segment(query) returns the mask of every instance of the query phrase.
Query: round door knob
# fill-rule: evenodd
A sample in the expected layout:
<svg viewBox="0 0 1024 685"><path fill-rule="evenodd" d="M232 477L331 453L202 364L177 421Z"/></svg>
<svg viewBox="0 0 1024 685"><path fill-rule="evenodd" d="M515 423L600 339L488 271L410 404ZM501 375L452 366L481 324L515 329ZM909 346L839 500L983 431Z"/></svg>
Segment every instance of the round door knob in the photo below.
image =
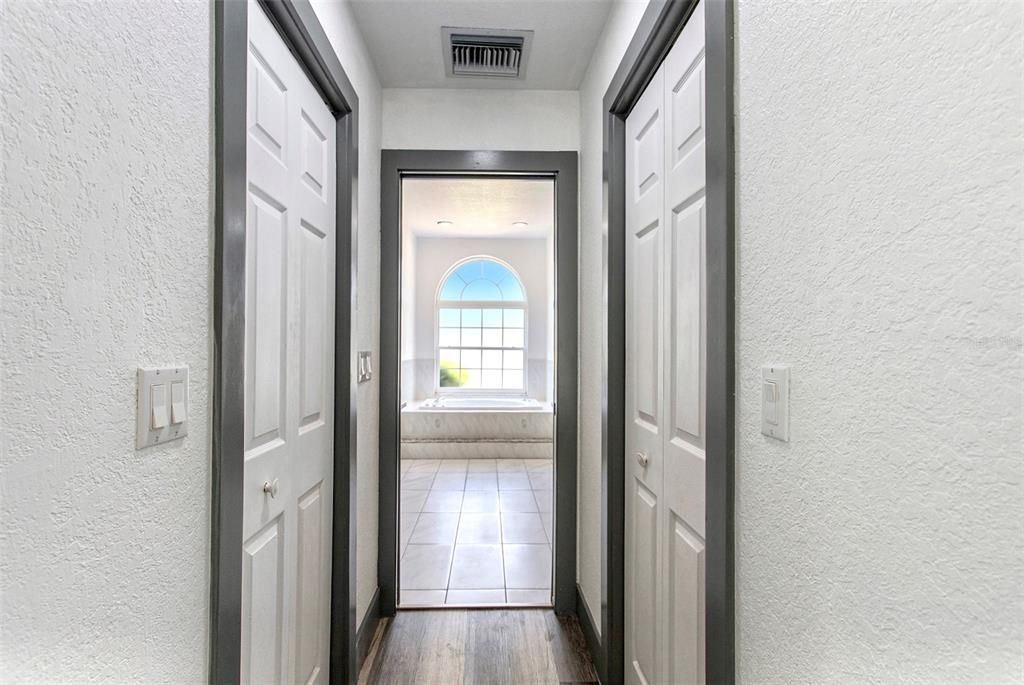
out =
<svg viewBox="0 0 1024 685"><path fill-rule="evenodd" d="M645 453L641 452L636 452L635 455L638 464L642 467L646 467L649 462L649 457Z"/></svg>
<svg viewBox="0 0 1024 685"><path fill-rule="evenodd" d="M272 497L270 498L275 498L279 491L279 480L275 478L272 482L270 481L265 482L263 486L263 493L268 494Z"/></svg>

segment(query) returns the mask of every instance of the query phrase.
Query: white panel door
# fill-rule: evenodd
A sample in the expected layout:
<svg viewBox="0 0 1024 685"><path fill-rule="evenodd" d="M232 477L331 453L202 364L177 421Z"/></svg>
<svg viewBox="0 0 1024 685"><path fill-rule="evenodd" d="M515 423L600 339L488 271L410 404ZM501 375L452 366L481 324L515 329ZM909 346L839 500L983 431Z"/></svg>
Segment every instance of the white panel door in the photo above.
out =
<svg viewBox="0 0 1024 685"><path fill-rule="evenodd" d="M661 679L664 683L704 683L705 445L705 150L704 5L700 2L663 63L666 122L665 149L666 175L665 191L666 247L664 254L666 279L664 337L666 347L664 461L664 481L661 532L664 554L662 575L667 585L660 605L664 607Z"/></svg>
<svg viewBox="0 0 1024 685"><path fill-rule="evenodd" d="M704 683L705 465L705 158L704 7L700 3L626 122L626 337L627 367L626 498L626 680L630 683Z"/></svg>
<svg viewBox="0 0 1024 685"><path fill-rule="evenodd" d="M247 122L246 327L245 358L245 443L241 675L243 683L328 682L330 542L332 520L335 197L335 119L260 7L250 1Z"/></svg>
<svg viewBox="0 0 1024 685"><path fill-rule="evenodd" d="M664 360L663 332L664 250L664 138L665 122L662 91L662 74L660 70L626 121L626 412L626 565L625 569L626 683L639 684L656 683L658 645L660 641L658 601L661 538L659 530L663 468L662 449L664 426L663 378Z"/></svg>

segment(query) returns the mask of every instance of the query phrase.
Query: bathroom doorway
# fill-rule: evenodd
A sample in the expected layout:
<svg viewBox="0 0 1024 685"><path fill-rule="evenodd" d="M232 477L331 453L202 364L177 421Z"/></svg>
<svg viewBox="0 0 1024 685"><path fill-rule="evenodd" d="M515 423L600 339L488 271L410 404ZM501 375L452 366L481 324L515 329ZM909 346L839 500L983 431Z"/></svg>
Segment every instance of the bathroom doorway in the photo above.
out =
<svg viewBox="0 0 1024 685"><path fill-rule="evenodd" d="M381 615L400 609L462 607L546 607L574 614L575 602L576 202L576 161L574 153L484 153L384 151L382 162L381 523L380 552Z"/></svg>
<svg viewBox="0 0 1024 685"><path fill-rule="evenodd" d="M554 314L554 180L549 178L416 176L401 181L401 404L400 427L399 608L454 606L552 606Z"/></svg>

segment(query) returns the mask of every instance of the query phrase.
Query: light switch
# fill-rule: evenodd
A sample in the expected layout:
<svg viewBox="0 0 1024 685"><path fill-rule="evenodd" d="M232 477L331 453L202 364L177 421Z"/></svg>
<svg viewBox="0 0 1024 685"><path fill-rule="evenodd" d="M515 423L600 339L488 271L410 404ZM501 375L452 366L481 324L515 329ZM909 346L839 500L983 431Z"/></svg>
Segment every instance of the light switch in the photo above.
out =
<svg viewBox="0 0 1024 685"><path fill-rule="evenodd" d="M768 365L761 368L762 398L762 427L761 432L765 435L785 442L789 442L789 367L784 365Z"/></svg>
<svg viewBox="0 0 1024 685"><path fill-rule="evenodd" d="M362 383L370 381L373 375L371 351L359 351L357 361L357 383Z"/></svg>
<svg viewBox="0 0 1024 685"><path fill-rule="evenodd" d="M185 437L188 431L188 366L177 367L139 368L137 372L137 402L136 445L139 449Z"/></svg>
<svg viewBox="0 0 1024 685"><path fill-rule="evenodd" d="M171 424L181 424L186 420L187 416L185 398L185 383L182 381L173 381L171 384Z"/></svg>
<svg viewBox="0 0 1024 685"><path fill-rule="evenodd" d="M150 413L151 417L150 428L153 430L160 430L164 428L168 425L168 415L167 384L156 384L151 386L150 393L151 401L150 405L151 409Z"/></svg>

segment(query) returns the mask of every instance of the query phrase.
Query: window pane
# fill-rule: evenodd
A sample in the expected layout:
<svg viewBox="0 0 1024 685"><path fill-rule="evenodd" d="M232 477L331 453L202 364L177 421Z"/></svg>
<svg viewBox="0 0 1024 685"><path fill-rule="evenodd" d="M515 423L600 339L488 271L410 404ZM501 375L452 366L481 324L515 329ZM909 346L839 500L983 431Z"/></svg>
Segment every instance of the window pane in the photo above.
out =
<svg viewBox="0 0 1024 685"><path fill-rule="evenodd" d="M485 347L502 347L502 331L499 329L486 329L482 329L482 345Z"/></svg>
<svg viewBox="0 0 1024 685"><path fill-rule="evenodd" d="M481 343L481 329L477 328L462 328L462 347L479 347Z"/></svg>
<svg viewBox="0 0 1024 685"><path fill-rule="evenodd" d="M463 370L472 369L479 369L481 366L481 350L468 350L464 349L461 353L461 366Z"/></svg>
<svg viewBox="0 0 1024 685"><path fill-rule="evenodd" d="M481 327L481 309L462 309L462 327Z"/></svg>
<svg viewBox="0 0 1024 685"><path fill-rule="evenodd" d="M522 328L524 325L524 309L504 309L504 326L507 328Z"/></svg>
<svg viewBox="0 0 1024 685"><path fill-rule="evenodd" d="M502 299L502 293L494 282L488 280L478 279L468 284L463 291L462 299L472 301L490 301Z"/></svg>
<svg viewBox="0 0 1024 685"><path fill-rule="evenodd" d="M460 343L460 330L457 328L441 328L439 338L439 346L444 347L457 347Z"/></svg>
<svg viewBox="0 0 1024 685"><path fill-rule="evenodd" d="M462 387L473 388L477 388L481 387L481 374L479 370L473 369L464 369L463 371L465 382Z"/></svg>
<svg viewBox="0 0 1024 685"><path fill-rule="evenodd" d="M498 284L504 300L509 301L521 301L525 299L520 285L517 279L509 273L509 276Z"/></svg>
<svg viewBox="0 0 1024 685"><path fill-rule="evenodd" d="M504 347L523 347L523 329L504 329Z"/></svg>
<svg viewBox="0 0 1024 685"><path fill-rule="evenodd" d="M512 371L506 370L503 374L503 387L506 389L521 389L523 386L523 377L521 371Z"/></svg>
<svg viewBox="0 0 1024 685"><path fill-rule="evenodd" d="M447 366L454 368L458 368L460 360L458 349L440 349L440 363L442 367Z"/></svg>
<svg viewBox="0 0 1024 685"><path fill-rule="evenodd" d="M507 370L512 369L523 369L523 352L520 350L507 350L503 352L504 358L503 368Z"/></svg>
<svg viewBox="0 0 1024 685"><path fill-rule="evenodd" d="M445 300L457 300L461 299L461 293L466 284L464 280L456 273L450 276L445 282L441 290L440 299Z"/></svg>
<svg viewBox="0 0 1024 685"><path fill-rule="evenodd" d="M503 353L499 350L484 350L482 353L482 367L485 369L503 369Z"/></svg>
<svg viewBox="0 0 1024 685"><path fill-rule="evenodd" d="M481 376L482 387L487 388L502 388L502 371L498 370L483 370Z"/></svg>
<svg viewBox="0 0 1024 685"><path fill-rule="evenodd" d="M440 387L459 387L462 383L462 372L456 367L447 367L442 365L439 371L439 383Z"/></svg>
<svg viewBox="0 0 1024 685"><path fill-rule="evenodd" d="M439 325L442 327L460 327L460 309L441 308L439 315Z"/></svg>
<svg viewBox="0 0 1024 685"><path fill-rule="evenodd" d="M502 310L498 309L482 309L483 327L502 328Z"/></svg>

